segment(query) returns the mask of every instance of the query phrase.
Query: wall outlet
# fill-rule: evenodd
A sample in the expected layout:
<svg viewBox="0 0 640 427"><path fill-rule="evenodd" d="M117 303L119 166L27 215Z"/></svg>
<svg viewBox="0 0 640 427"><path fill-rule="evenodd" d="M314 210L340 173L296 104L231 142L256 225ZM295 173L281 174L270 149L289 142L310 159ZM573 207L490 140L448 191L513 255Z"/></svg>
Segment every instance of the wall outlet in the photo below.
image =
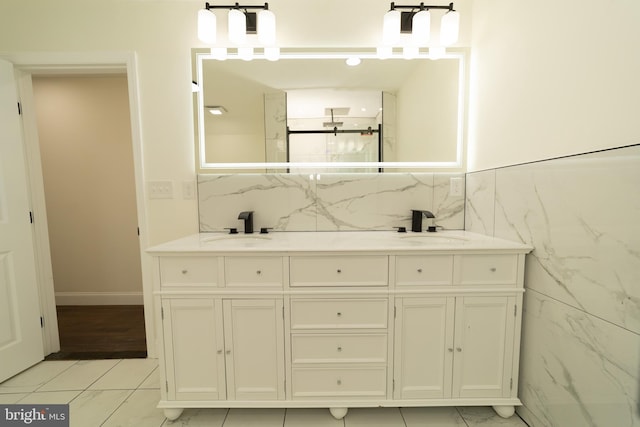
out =
<svg viewBox="0 0 640 427"><path fill-rule="evenodd" d="M453 177L451 178L450 179L450 195L453 196L460 197L464 195L463 192L463 178L461 177Z"/></svg>
<svg viewBox="0 0 640 427"><path fill-rule="evenodd" d="M195 199L196 195L196 187L194 182L192 181L183 181L182 186L182 195L183 199Z"/></svg>
<svg viewBox="0 0 640 427"><path fill-rule="evenodd" d="M173 199L173 181L149 181L148 184L148 189L149 199Z"/></svg>

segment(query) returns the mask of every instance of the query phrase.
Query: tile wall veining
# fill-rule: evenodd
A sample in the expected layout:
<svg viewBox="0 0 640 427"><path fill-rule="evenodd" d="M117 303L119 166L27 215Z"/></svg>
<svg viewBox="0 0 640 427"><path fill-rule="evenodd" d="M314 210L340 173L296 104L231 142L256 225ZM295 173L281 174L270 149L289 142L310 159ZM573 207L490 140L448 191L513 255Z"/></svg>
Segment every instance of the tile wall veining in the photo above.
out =
<svg viewBox="0 0 640 427"><path fill-rule="evenodd" d="M466 229L531 244L536 248L527 256L519 396L525 406L517 410L531 426L640 426L640 190L640 145L578 156L467 174Z"/></svg>
<svg viewBox="0 0 640 427"><path fill-rule="evenodd" d="M200 232L220 231L232 227L243 228L237 217L239 212L246 210L254 210L254 228L268 227L278 231L343 231L366 230L392 230L397 226L410 227L411 209L429 209L436 215L436 224L447 229L464 229L464 196L452 196L449 191L451 177L465 177L460 173L372 173L368 174L326 174L314 175L302 174L252 174L198 175L198 185Z"/></svg>

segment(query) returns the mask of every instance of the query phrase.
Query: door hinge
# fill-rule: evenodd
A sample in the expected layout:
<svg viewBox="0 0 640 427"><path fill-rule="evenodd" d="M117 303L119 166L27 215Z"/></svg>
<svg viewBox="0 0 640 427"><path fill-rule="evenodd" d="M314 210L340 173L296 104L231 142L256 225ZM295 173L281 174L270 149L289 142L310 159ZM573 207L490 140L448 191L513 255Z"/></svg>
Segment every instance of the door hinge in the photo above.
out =
<svg viewBox="0 0 640 427"><path fill-rule="evenodd" d="M44 319L41 315L40 317L40 322L41 328L44 328Z"/></svg>
<svg viewBox="0 0 640 427"><path fill-rule="evenodd" d="M140 236L140 229L141 228L137 227L137 235Z"/></svg>
<svg viewBox="0 0 640 427"><path fill-rule="evenodd" d="M393 315L394 319L397 317L397 308L394 304L394 311Z"/></svg>
<svg viewBox="0 0 640 427"><path fill-rule="evenodd" d="M164 320L164 310L162 306L161 309L161 319Z"/></svg>
<svg viewBox="0 0 640 427"><path fill-rule="evenodd" d="M17 102L18 112L19 115L21 115L22 111L21 104L20 102Z"/></svg>
<svg viewBox="0 0 640 427"><path fill-rule="evenodd" d="M392 391L395 391L395 379L392 379Z"/></svg>
<svg viewBox="0 0 640 427"><path fill-rule="evenodd" d="M514 308L514 317L518 316L517 315L517 305L515 305Z"/></svg>
<svg viewBox="0 0 640 427"><path fill-rule="evenodd" d="M169 390L168 384L168 381L165 381L165 387L167 394Z"/></svg>
<svg viewBox="0 0 640 427"><path fill-rule="evenodd" d="M282 318L285 319L285 309L283 305L282 310Z"/></svg>
<svg viewBox="0 0 640 427"><path fill-rule="evenodd" d="M511 378L510 381L510 390L514 389L513 388L513 378Z"/></svg>
<svg viewBox="0 0 640 427"><path fill-rule="evenodd" d="M33 212L31 210L29 213L29 219L31 224L35 223L34 222Z"/></svg>

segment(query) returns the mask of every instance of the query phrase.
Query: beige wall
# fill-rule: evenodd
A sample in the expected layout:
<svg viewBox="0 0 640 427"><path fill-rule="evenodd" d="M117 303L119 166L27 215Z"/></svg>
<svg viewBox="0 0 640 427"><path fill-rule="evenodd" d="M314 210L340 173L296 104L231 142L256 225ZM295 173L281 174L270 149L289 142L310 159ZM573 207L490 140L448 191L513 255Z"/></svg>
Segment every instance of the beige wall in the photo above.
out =
<svg viewBox="0 0 640 427"><path fill-rule="evenodd" d="M56 293L96 292L113 294L142 292L140 257L137 232L137 220L127 82L126 75L105 76L34 77L33 86L46 198L47 214L55 289Z"/></svg>
<svg viewBox="0 0 640 427"><path fill-rule="evenodd" d="M576 0L554 1L474 0L471 86L468 167L471 171L632 144L640 142L640 33L640 2L636 0L618 0L607 2Z"/></svg>

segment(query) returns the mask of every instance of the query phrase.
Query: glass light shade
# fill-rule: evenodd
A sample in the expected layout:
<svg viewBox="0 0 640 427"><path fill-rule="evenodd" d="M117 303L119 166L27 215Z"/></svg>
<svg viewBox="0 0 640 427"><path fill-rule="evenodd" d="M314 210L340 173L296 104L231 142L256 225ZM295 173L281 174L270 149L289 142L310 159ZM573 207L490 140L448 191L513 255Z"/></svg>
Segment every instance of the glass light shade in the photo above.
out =
<svg viewBox="0 0 640 427"><path fill-rule="evenodd" d="M429 59L435 60L443 58L446 54L446 48L443 46L433 46L429 48Z"/></svg>
<svg viewBox="0 0 640 427"><path fill-rule="evenodd" d="M377 48L377 57L380 59L386 59L390 58L393 54L393 50L392 46L380 46L378 47Z"/></svg>
<svg viewBox="0 0 640 427"><path fill-rule="evenodd" d="M401 12L397 10L390 10L384 15L383 22L383 44L390 46L395 44L400 40L401 22Z"/></svg>
<svg viewBox="0 0 640 427"><path fill-rule="evenodd" d="M449 11L443 16L441 21L440 36L440 42L442 46L448 46L457 42L458 41L460 16L458 12L454 11Z"/></svg>
<svg viewBox="0 0 640 427"><path fill-rule="evenodd" d="M254 51L253 47L243 46L245 47L239 47L238 50L238 57L243 60L245 61L249 61L253 60L254 56Z"/></svg>
<svg viewBox="0 0 640 427"><path fill-rule="evenodd" d="M264 54L266 59L270 61L275 61L279 60L280 54L280 48L278 47L265 47L264 50Z"/></svg>
<svg viewBox="0 0 640 427"><path fill-rule="evenodd" d="M198 13L197 25L198 39L204 43L209 44L214 44L216 41L216 17L214 13L209 10L205 9L200 9Z"/></svg>
<svg viewBox="0 0 640 427"><path fill-rule="evenodd" d="M356 66L360 64L361 63L361 59L359 57L355 56L352 56L346 59L346 64L349 66Z"/></svg>
<svg viewBox="0 0 640 427"><path fill-rule="evenodd" d="M276 38L276 21L275 14L269 10L261 10L257 16L257 27L258 39L261 44L266 45L271 45L275 44Z"/></svg>
<svg viewBox="0 0 640 427"><path fill-rule="evenodd" d="M404 46L403 49L403 58L406 59L414 59L418 57L419 55L419 47L417 46Z"/></svg>
<svg viewBox="0 0 640 427"><path fill-rule="evenodd" d="M412 40L415 45L421 46L425 46L429 42L430 36L430 12L426 10L422 10L414 14L412 21Z"/></svg>
<svg viewBox="0 0 640 427"><path fill-rule="evenodd" d="M230 42L237 44L243 44L246 40L246 18L245 14L241 11L237 9L230 9L228 15L228 37Z"/></svg>
<svg viewBox="0 0 640 427"><path fill-rule="evenodd" d="M210 51L213 59L220 60L222 61L227 59L227 48L225 47L212 47Z"/></svg>

